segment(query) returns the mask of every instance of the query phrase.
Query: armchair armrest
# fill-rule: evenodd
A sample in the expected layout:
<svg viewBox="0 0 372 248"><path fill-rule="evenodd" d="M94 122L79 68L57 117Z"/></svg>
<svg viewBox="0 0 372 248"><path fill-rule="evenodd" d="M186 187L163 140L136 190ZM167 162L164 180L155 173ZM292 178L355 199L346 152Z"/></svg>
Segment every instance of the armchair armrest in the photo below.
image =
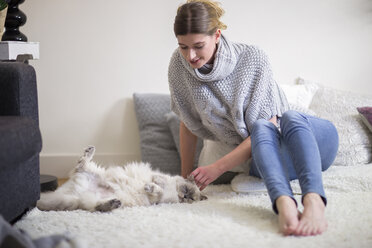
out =
<svg viewBox="0 0 372 248"><path fill-rule="evenodd" d="M26 117L12 116L0 116L0 167L2 171L7 168L23 162L29 160L33 156L40 153L42 144L41 136L39 128L37 124L31 119Z"/></svg>
<svg viewBox="0 0 372 248"><path fill-rule="evenodd" d="M38 124L38 104L37 95L36 74L34 68L31 66L23 63L15 62L0 62L0 116L21 116L31 118Z"/></svg>

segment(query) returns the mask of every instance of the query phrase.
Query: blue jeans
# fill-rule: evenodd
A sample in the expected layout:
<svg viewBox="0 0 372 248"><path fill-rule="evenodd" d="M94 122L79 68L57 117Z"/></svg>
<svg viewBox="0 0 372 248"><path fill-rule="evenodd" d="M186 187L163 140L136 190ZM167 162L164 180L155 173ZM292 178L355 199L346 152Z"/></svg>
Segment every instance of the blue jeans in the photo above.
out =
<svg viewBox="0 0 372 248"><path fill-rule="evenodd" d="M291 197L296 203L289 181L298 178L303 196L308 193L316 193L320 195L326 205L326 197L324 192L321 172L328 169L335 159L338 148L338 136L337 131L333 124L329 121L291 110L284 113L280 121L280 130L272 123L264 119L257 120L253 126L251 134L252 150L252 158L250 174L263 179L267 188L270 198L273 204L273 209L277 214L277 210L275 202L277 198L284 195Z"/></svg>

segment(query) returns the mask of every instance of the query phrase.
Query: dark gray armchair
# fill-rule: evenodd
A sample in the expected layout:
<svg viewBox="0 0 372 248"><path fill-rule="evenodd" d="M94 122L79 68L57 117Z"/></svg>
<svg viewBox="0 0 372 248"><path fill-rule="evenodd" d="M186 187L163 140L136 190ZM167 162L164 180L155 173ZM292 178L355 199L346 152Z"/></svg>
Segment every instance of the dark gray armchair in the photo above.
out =
<svg viewBox="0 0 372 248"><path fill-rule="evenodd" d="M23 63L15 62L0 62L0 213L8 222L14 222L26 211L35 206L40 194L39 154L42 146L41 136L39 128L36 76L35 71L32 66Z"/></svg>

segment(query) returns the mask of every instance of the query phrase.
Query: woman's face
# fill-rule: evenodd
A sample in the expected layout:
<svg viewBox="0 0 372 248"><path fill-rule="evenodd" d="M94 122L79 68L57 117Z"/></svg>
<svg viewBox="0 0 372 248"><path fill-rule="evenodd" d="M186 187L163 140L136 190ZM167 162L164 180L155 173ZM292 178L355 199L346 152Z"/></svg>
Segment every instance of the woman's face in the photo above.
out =
<svg viewBox="0 0 372 248"><path fill-rule="evenodd" d="M184 58L188 61L192 68L196 69L201 68L204 64L209 63L213 63L214 57L215 52L217 48L217 44L221 35L221 31L217 30L215 34L211 35L201 34L196 34L178 35L177 38L180 50Z"/></svg>

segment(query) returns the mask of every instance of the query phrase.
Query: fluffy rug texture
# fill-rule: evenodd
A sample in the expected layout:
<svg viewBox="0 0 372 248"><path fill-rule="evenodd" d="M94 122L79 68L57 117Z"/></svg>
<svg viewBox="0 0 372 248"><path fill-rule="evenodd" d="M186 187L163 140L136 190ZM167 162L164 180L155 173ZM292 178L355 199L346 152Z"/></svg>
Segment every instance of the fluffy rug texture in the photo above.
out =
<svg viewBox="0 0 372 248"><path fill-rule="evenodd" d="M134 207L115 210L109 213L92 213L79 210L75 211L43 212L35 208L28 213L25 217L15 224L16 227L25 230L35 239L46 235L70 233L80 240L81 246L92 247L208 247L319 247L372 247L372 164L365 165L331 168L323 174L324 183L328 199L326 214L329 225L328 230L322 235L311 237L283 237L278 231L277 217L272 210L269 198L266 193L246 194L232 192L230 185L210 185L204 190L209 200L190 204L166 204L147 207ZM300 191L298 181L293 181L292 185L296 193ZM301 207L301 195L296 194L296 199Z"/></svg>

